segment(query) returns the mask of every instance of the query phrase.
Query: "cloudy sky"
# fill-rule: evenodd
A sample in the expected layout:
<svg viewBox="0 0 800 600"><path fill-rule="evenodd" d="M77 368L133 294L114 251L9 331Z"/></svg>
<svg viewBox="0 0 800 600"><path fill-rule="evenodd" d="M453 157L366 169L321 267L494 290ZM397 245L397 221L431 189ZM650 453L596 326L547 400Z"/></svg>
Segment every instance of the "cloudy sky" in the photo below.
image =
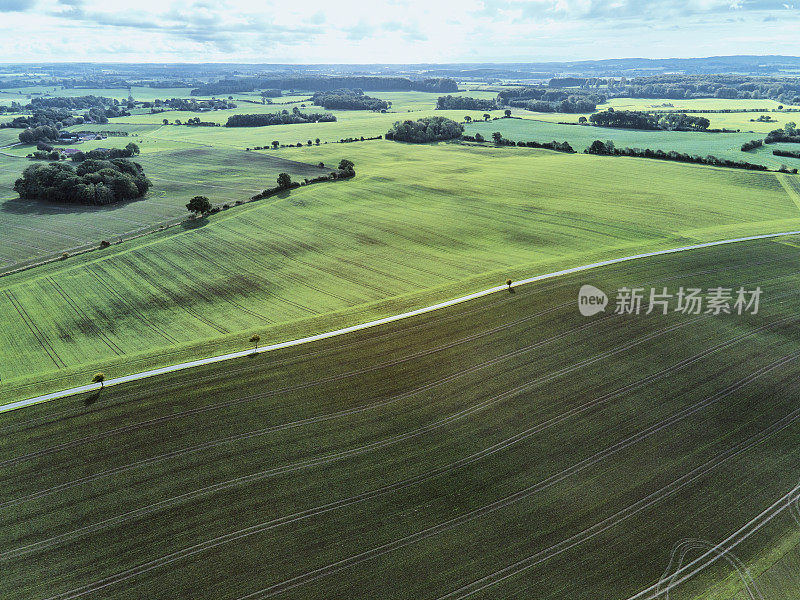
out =
<svg viewBox="0 0 800 600"><path fill-rule="evenodd" d="M304 0L297 2L202 0L0 0L0 54L2 62L36 62L45 61L358 63L469 62L563 60L630 57L666 58L737 54L800 54L800 0L466 0Z"/></svg>

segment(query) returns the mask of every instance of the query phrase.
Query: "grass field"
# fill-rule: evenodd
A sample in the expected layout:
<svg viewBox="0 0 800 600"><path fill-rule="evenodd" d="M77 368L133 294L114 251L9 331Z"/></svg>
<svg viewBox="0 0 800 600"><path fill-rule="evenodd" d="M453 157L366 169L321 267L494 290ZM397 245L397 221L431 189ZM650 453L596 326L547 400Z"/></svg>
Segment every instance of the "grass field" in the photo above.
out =
<svg viewBox="0 0 800 600"><path fill-rule="evenodd" d="M116 246L0 279L0 314L12 315L0 332L2 402L82 382L95 370L104 370L109 376L237 348L256 330L266 343L349 324L442 300L504 281L616 256L702 241L799 228L798 190L779 176L633 159L616 159L513 148L473 148L450 144L416 146L380 141L279 151L276 155L307 163L332 164L344 155L356 162L356 179L301 188L285 196L230 209L193 228L174 228ZM145 166L156 182L160 171L176 184L170 195L195 193L179 186L189 175L159 153ZM234 170L209 153L206 168L209 179ZM211 199L218 201L229 192L215 189Z"/></svg>
<svg viewBox="0 0 800 600"><path fill-rule="evenodd" d="M88 397L72 397L0 415L0 458L5 480L0 493L0 595L4 598L321 598L456 598L625 599L653 584L744 525L796 485L800 428L800 363L796 335L800 305L800 249L791 241L744 243L637 261L527 286L376 329L285 350L118 386ZM621 287L761 287L764 295L757 315L600 315L584 319L576 309L577 291L586 282L610 293ZM727 556L744 565L772 600L793 600L800 529L789 509ZM744 582L723 559L669 593L672 600L735 598Z"/></svg>

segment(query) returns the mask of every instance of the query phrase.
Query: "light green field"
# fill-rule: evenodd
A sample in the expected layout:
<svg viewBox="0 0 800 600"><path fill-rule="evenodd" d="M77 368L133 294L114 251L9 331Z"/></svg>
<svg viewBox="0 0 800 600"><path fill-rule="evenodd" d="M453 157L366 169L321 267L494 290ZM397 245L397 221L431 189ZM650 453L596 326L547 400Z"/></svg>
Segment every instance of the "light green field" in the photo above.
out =
<svg viewBox="0 0 800 600"><path fill-rule="evenodd" d="M0 90L0 100L4 99L9 102L15 100L23 104L30 100L33 94L39 93L41 97L75 97L93 95L97 96L115 98L121 101L128 99L129 92L128 88L113 88L109 89L99 88L70 88L38 86L34 87L28 87ZM142 101L152 101L157 98L163 99L170 98L181 98L190 97L191 88L164 88L132 87L131 92L135 100Z"/></svg>
<svg viewBox="0 0 800 600"><path fill-rule="evenodd" d="M790 164L794 159L783 159L772 156L772 150L779 145L766 146L754 151L741 152L742 144L753 139L763 138L763 134L741 133L710 133L671 131L651 131L562 124L528 118L518 119L511 118L471 124L465 127L465 133L472 135L479 133L491 141L493 132L501 132L505 138L516 141L568 141L576 151L582 152L595 140L613 140L616 146L668 151L672 150L704 157L708 155L765 165L775 170L783 163Z"/></svg>
<svg viewBox="0 0 800 600"><path fill-rule="evenodd" d="M730 129L756 133L756 138L760 137L772 130L781 127L788 122L800 122L800 113L774 112L781 104L771 100L748 100L698 99L683 100L612 98L608 102L597 107L598 112L612 108L619 110L651 111L684 110L745 110L749 112L715 113L697 113L695 114L709 119L711 128L720 129ZM591 114L540 113L514 109L515 116L553 122L577 123L581 116L588 118ZM775 123L750 122L750 119L757 119L763 113L775 119ZM764 109L764 112L750 112L750 109ZM799 108L786 104L784 108Z"/></svg>
<svg viewBox="0 0 800 600"><path fill-rule="evenodd" d="M707 240L800 228L800 211L777 175L630 159L616 159L513 148L473 148L452 144L417 146L379 141L279 151L279 156L305 162L333 164L344 156L356 162L356 179L322 184L221 213L199 228L172 230L0 279L0 314L16 315L0 333L4 401L84 380L88 372L102 367L109 376L241 346L243 337L259 329L265 342L350 324L445 299L503 281L610 257ZM163 161L164 153L153 156L148 172L161 168L182 183L181 164ZM208 167L212 179L227 166Z"/></svg>
<svg viewBox="0 0 800 600"><path fill-rule="evenodd" d="M762 240L645 259L528 285L380 327L314 343L143 380L0 414L0 569L0 595L6 600L86 597L113 600L250 600L273 597L295 600L520 599L623 600L663 580L742 527L797 485L800 460L800 357L797 342L800 302L797 245ZM797 600L800 529L793 506L784 501L776 517L717 561L669 592L669 600ZM621 287L762 287L758 315L659 314L580 316L576 303L579 287L589 282L612 294ZM747 574L757 579L762 596L744 593Z"/></svg>

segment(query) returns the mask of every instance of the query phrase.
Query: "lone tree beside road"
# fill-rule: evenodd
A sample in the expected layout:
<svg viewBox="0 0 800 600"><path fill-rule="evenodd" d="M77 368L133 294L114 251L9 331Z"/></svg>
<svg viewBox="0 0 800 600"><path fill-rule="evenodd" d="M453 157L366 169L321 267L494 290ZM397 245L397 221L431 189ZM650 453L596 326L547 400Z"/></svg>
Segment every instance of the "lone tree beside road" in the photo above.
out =
<svg viewBox="0 0 800 600"><path fill-rule="evenodd" d="M104 387L105 376L104 373L100 372L100 373L95 374L92 380L92 383L100 383L101 385L101 389L105 388Z"/></svg>
<svg viewBox="0 0 800 600"><path fill-rule="evenodd" d="M258 343L260 342L260 337L258 334L254 334L250 339L249 341L254 344L254 352L257 351L258 347Z"/></svg>
<svg viewBox="0 0 800 600"><path fill-rule="evenodd" d="M186 206L186 209L198 216L205 215L211 211L212 207L210 200L204 196L194 196Z"/></svg>

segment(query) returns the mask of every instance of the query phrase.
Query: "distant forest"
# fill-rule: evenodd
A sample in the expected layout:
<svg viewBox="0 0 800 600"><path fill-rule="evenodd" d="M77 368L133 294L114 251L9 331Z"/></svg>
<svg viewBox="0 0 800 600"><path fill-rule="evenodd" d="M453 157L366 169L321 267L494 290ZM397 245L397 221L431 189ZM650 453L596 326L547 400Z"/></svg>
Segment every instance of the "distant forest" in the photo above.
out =
<svg viewBox="0 0 800 600"><path fill-rule="evenodd" d="M594 89L597 93L601 91L611 97L686 99L702 98L747 99L770 99L787 104L800 104L800 78L766 77L735 75L691 75L671 74L652 76L628 78L552 78L549 83L551 88L577 88L588 94Z"/></svg>
<svg viewBox="0 0 800 600"><path fill-rule="evenodd" d="M328 77L316 76L310 77L266 78L258 77L245 77L234 79L224 79L216 82L204 84L192 90L191 94L196 96L217 95L250 92L260 89L327 91L343 89L357 89L379 91L424 91L438 93L445 93L458 91L457 83L453 79L443 78L432 78L416 81L403 77L376 77L370 76L340 77L334 76Z"/></svg>

